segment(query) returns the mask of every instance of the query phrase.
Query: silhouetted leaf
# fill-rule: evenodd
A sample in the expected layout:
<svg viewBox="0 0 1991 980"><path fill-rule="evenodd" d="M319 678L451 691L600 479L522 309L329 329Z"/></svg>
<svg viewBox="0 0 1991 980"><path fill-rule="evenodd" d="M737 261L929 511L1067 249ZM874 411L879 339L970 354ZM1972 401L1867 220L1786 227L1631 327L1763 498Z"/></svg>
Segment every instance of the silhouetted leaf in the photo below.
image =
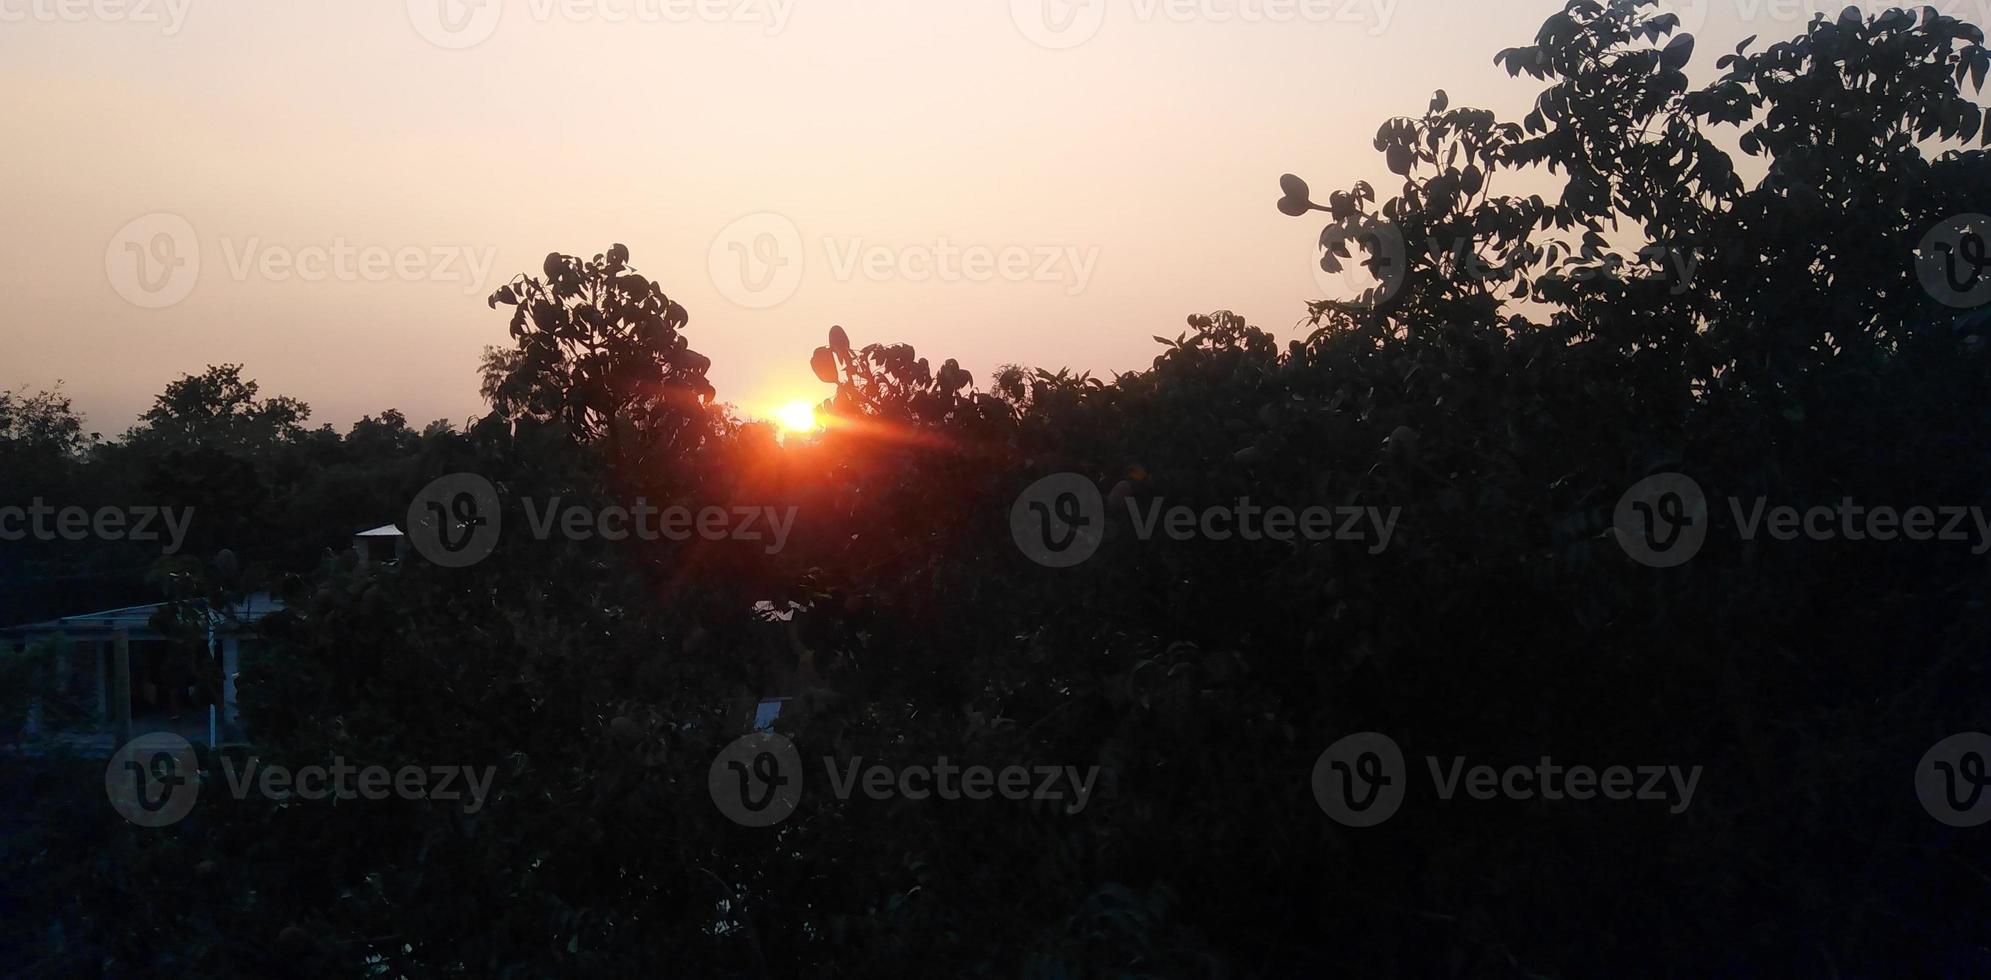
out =
<svg viewBox="0 0 1991 980"><path fill-rule="evenodd" d="M1386 164L1390 171L1401 176L1408 175L1412 167L1414 157L1412 151L1408 147L1401 144L1391 144L1386 151Z"/></svg>
<svg viewBox="0 0 1991 980"><path fill-rule="evenodd" d="M1673 37L1661 52L1660 67L1665 70L1679 70L1685 67L1691 58L1695 43L1692 34L1680 34Z"/></svg>

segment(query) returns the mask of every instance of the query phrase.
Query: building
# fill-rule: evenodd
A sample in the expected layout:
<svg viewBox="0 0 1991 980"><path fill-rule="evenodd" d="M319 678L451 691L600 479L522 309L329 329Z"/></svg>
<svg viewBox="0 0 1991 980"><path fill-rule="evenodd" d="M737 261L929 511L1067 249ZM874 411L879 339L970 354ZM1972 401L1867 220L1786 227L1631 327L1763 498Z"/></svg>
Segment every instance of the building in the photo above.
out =
<svg viewBox="0 0 1991 980"><path fill-rule="evenodd" d="M31 699L23 737L32 741L56 729L73 738L127 740L133 732L170 731L193 740L216 744L240 739L236 684L245 655L252 657L262 648L256 624L284 607L281 601L260 593L219 611L197 601L191 605L196 622L193 635L170 636L161 628L168 602L124 607L0 629L0 642L21 650L40 645L54 649L45 687Z"/></svg>

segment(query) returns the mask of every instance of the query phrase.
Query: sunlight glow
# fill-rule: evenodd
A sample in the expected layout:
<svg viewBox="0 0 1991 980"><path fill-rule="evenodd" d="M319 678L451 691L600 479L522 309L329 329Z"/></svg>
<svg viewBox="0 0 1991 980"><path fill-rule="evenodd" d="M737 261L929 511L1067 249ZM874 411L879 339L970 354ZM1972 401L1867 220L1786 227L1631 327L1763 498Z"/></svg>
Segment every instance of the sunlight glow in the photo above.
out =
<svg viewBox="0 0 1991 980"><path fill-rule="evenodd" d="M816 415L816 404L806 401L794 401L779 406L772 412L772 418L781 428L784 433L806 433L813 432L821 428Z"/></svg>

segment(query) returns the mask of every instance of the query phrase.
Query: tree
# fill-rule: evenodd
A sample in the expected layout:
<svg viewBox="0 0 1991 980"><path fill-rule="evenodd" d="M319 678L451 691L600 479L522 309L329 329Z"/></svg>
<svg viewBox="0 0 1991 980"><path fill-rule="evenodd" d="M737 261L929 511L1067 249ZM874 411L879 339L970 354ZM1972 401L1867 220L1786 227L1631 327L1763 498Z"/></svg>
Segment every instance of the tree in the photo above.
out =
<svg viewBox="0 0 1991 980"><path fill-rule="evenodd" d="M1918 287L1914 252L1931 225L1988 198L1981 115L1963 95L1991 66L1977 29L1931 10L1814 20L1799 38L1725 56L1700 90L1683 74L1695 47L1650 0L1573 1L1498 62L1547 86L1518 122L1437 98L1376 134L1396 193L1359 183L1318 203L1298 176L1281 180L1286 214L1326 213L1325 268L1364 253L1380 284L1363 297L1315 304L1312 334L1285 345L1227 310L1190 317L1146 368L1111 377L1006 367L987 393L957 364L833 330L810 364L832 391L822 435L786 444L714 410L679 310L616 249L501 289L517 344L485 359L491 415L462 434L376 422L344 443L405 495L441 473L475 471L498 483L507 527L525 522L522 496L600 503L634 490L697 503L794 505L801 516L786 552L512 535L475 567L366 566L339 554L297 577L271 653L243 682L258 751L282 761L498 762L504 775L478 814L431 801L342 809L223 799L171 835L110 834L118 861L64 861L102 844L81 831L52 832L19 875L123 916L51 910L34 940L71 971L158 961L203 974L624 976L663 968L699 975L1101 975L1148 976L1984 973L1985 898L1970 835L1927 819L1905 786L1916 757L1942 734L1981 729L1990 607L1981 555L1937 541L1750 538L1721 502L1977 502L1991 479L1989 357L1971 322ZM811 795L777 829L738 828L710 807L710 766L756 696L785 681L800 693L777 724L809 762L1100 764L1108 773L1087 810ZM1706 779L1691 809L1441 797L1423 782L1425 763L1531 764L1546 754L1559 763L1703 766ZM1326 745L1363 730L1400 739L1417 789L1386 825L1346 829L1320 812L1308 777ZM1613 504L1632 482L1677 469L1707 487L1716 531L1689 565L1657 570L1634 561L1613 536ZM1107 504L1097 555L1069 569L1039 567L1010 538L1018 491L1054 473L1081 473ZM1141 534L1142 515L1243 504L1392 511L1393 538ZM1546 170L1565 182L1554 198L1495 193L1496 178ZM1748 180L1729 149L1763 158Z"/></svg>
<svg viewBox="0 0 1991 980"><path fill-rule="evenodd" d="M517 347L487 351L483 367L483 391L497 412L508 418L561 422L579 439L609 441L626 462L640 468L642 460L678 458L695 450L711 429L708 407L715 393L705 376L711 361L693 350L681 332L690 318L682 306L670 300L656 284L629 267L627 247L618 244L589 261L554 253L546 258L542 279L520 276L491 295L490 306L515 306L510 328Z"/></svg>

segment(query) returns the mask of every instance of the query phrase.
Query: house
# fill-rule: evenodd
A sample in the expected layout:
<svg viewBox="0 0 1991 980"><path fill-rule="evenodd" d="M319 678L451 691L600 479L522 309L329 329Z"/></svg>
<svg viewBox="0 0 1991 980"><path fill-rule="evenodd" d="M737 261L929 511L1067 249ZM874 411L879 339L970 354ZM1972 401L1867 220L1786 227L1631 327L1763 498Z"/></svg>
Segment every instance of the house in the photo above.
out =
<svg viewBox="0 0 1991 980"><path fill-rule="evenodd" d="M56 648L48 686L30 702L24 736L35 739L50 727L65 728L70 734L128 740L133 732L170 731L196 741L214 744L239 738L236 682L244 655L253 656L262 646L255 625L284 606L280 600L258 593L219 611L194 602L195 616L205 620L204 646L215 676L202 678L186 655L186 637L169 637L157 624L168 603L137 605L0 629L0 642L18 650L45 643Z"/></svg>
<svg viewBox="0 0 1991 980"><path fill-rule="evenodd" d="M404 532L392 523L357 533L353 539L353 547L362 563L391 564L405 559L409 552L409 542Z"/></svg>
<svg viewBox="0 0 1991 980"><path fill-rule="evenodd" d="M241 739L236 683L245 657L253 658L263 645L257 624L285 606L268 594L255 594L218 611L194 602L195 631L195 651L204 646L205 657L190 657L184 626L171 638L157 626L169 604L162 602L98 611L0 629L0 649L24 650L43 643L55 649L46 687L29 701L24 738L66 741L88 749L125 742L135 732L171 731L192 741L219 744ZM407 539L396 526L387 525L354 534L352 546L363 562L393 563L407 555Z"/></svg>

